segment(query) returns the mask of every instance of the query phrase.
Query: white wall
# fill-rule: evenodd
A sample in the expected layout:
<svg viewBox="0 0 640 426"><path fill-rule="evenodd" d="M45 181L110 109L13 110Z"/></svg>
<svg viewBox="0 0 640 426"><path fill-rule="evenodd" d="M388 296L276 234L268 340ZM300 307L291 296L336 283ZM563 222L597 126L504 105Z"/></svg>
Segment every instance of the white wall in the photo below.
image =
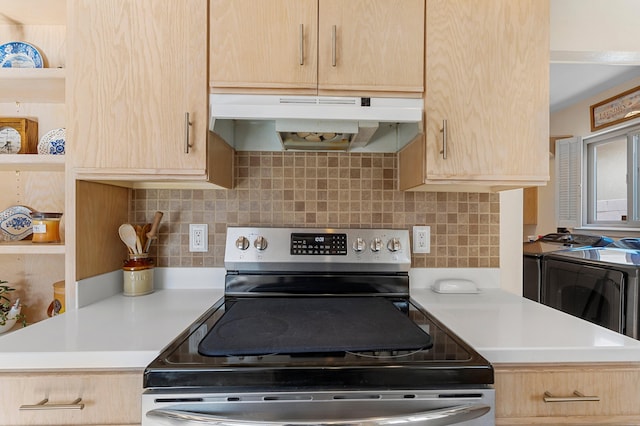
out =
<svg viewBox="0 0 640 426"><path fill-rule="evenodd" d="M567 62L640 64L640 45L636 34L640 15L640 0L550 0L550 40L551 60L555 62ZM522 263L522 239L523 235L522 212L522 190L501 192L501 238L500 242L501 276L501 288L521 295ZM553 114L550 123L550 136L569 135L590 135L589 106L629 88L640 85L640 78L622 86L617 87L579 104ZM538 224L533 233L542 234L556 231L554 183L555 178L554 159L550 158L550 174L551 180L546 187L540 187L538 191Z"/></svg>
<svg viewBox="0 0 640 426"><path fill-rule="evenodd" d="M590 129L590 106L601 101L634 87L640 86L640 77L638 77L618 86L604 91L599 94L550 115L550 135L569 135L586 137L600 132L592 133ZM548 217L555 214L554 185L554 175L552 179L544 191L550 193L544 196L551 202L544 202L539 198L539 217ZM613 232L607 232L607 235L614 236L631 236L626 234L620 234ZM550 164L550 169L553 173L555 169L554 159L552 157ZM616 128L616 125L606 129L602 129L601 132ZM623 124L639 122L640 118Z"/></svg>
<svg viewBox="0 0 640 426"><path fill-rule="evenodd" d="M550 135L560 135L567 134L586 137L592 134L590 127L590 106L629 89L640 85L640 76L616 87L604 91L599 94L585 100L579 102L569 107L551 114L550 119Z"/></svg>
<svg viewBox="0 0 640 426"><path fill-rule="evenodd" d="M500 193L500 287L504 290L511 292L518 295L522 295L522 242L521 235L523 224L523 190L517 190L504 191Z"/></svg>
<svg viewBox="0 0 640 426"><path fill-rule="evenodd" d="M591 61L613 63L640 63L640 53L638 47L637 29L640 12L640 1L636 0L550 0L550 44L552 61Z"/></svg>
<svg viewBox="0 0 640 426"><path fill-rule="evenodd" d="M640 16L640 0L551 0L550 37L551 60L557 62L582 62L640 64L640 44L637 37L637 21ZM584 137L590 135L590 106L633 87L640 85L640 78L637 78L552 114L550 118L550 136L572 135ZM539 187L537 235L556 231L555 210L555 164L553 156L550 160L550 180L546 187Z"/></svg>

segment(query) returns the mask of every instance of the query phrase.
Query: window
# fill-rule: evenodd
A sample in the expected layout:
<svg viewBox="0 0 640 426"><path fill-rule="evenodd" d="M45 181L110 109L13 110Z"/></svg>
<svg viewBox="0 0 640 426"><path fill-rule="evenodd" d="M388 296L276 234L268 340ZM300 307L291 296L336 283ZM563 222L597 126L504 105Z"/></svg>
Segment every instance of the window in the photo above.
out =
<svg viewBox="0 0 640 426"><path fill-rule="evenodd" d="M640 126L636 126L583 138L574 138L558 141L556 151L557 209L558 226L569 227L586 226L608 228L640 228L640 187L638 183L640 172Z"/></svg>

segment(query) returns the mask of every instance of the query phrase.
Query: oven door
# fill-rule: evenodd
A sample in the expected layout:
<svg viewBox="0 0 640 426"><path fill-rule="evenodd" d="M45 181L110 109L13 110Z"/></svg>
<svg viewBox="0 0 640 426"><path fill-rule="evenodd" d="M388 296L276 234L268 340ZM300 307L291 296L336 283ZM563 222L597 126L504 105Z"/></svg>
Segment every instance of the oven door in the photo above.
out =
<svg viewBox="0 0 640 426"><path fill-rule="evenodd" d="M227 394L223 395L190 393L177 395L157 394L147 391L143 396L143 426L184 426L205 425L228 426L370 426L385 425L428 426L460 425L471 426L491 426L495 424L494 389L465 389L464 391L442 390L425 391L343 392L331 392L295 393L283 392Z"/></svg>
<svg viewBox="0 0 640 426"><path fill-rule="evenodd" d="M577 263L554 259L545 259L544 263L545 275L543 282L543 303L554 308L620 333L624 333L623 303L624 299L625 275L620 271L586 263Z"/></svg>

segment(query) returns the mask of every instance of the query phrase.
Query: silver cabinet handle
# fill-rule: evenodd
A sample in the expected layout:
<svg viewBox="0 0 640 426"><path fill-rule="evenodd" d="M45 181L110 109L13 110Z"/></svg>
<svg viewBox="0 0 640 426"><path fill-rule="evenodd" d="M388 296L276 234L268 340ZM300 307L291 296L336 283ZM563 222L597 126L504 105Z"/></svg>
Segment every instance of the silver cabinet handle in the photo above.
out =
<svg viewBox="0 0 640 426"><path fill-rule="evenodd" d="M490 407L486 405L464 405L455 407L387 417L377 417L348 420L288 420L270 421L234 419L203 413L166 409L155 409L146 413L146 417L160 419L172 425L201 424L223 426L344 426L376 425L378 426L389 425L422 426L437 426L453 424L478 418L490 411Z"/></svg>
<svg viewBox="0 0 640 426"><path fill-rule="evenodd" d="M304 24L300 24L300 41L299 52L300 56L299 59L299 65L304 65Z"/></svg>
<svg viewBox="0 0 640 426"><path fill-rule="evenodd" d="M76 398L73 402L66 404L47 404L49 400L46 398L36 404L30 405L26 404L19 407L20 410L81 410L84 408L84 404L82 402L81 404L82 398Z"/></svg>
<svg viewBox="0 0 640 426"><path fill-rule="evenodd" d="M336 48L336 34L337 28L336 30L336 25L333 25L332 28L332 67L336 67L337 62L336 57L337 57Z"/></svg>
<svg viewBox="0 0 640 426"><path fill-rule="evenodd" d="M593 401L595 402L600 401L600 397L596 396L586 396L577 390L573 392L574 396L562 397L554 397L549 391L545 391L543 400L546 402L584 402Z"/></svg>
<svg viewBox="0 0 640 426"><path fill-rule="evenodd" d="M440 131L442 134L442 151L440 152L445 160L447 159L447 140L448 136L447 131L447 120L445 119L444 118L442 128Z"/></svg>
<svg viewBox="0 0 640 426"><path fill-rule="evenodd" d="M190 143L190 127L192 124L189 119L189 112L185 112L185 144L184 153L187 154L189 153L189 149L193 146Z"/></svg>

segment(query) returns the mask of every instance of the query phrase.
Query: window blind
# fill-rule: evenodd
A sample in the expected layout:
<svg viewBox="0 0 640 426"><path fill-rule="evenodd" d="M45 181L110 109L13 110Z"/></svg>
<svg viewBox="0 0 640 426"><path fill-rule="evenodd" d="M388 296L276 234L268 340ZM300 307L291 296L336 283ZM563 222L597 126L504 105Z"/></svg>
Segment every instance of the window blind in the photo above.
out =
<svg viewBox="0 0 640 426"><path fill-rule="evenodd" d="M581 225L581 199L582 187L581 183L582 169L582 137L575 137L556 141L555 169L556 177L556 220L559 227L573 228Z"/></svg>

